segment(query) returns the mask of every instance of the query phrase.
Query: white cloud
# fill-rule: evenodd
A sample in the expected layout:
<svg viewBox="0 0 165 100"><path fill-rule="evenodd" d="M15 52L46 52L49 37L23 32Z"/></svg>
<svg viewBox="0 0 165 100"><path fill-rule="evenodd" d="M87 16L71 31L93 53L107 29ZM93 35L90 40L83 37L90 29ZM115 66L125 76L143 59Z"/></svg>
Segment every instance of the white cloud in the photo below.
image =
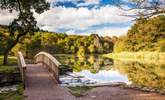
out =
<svg viewBox="0 0 165 100"><path fill-rule="evenodd" d="M17 14L14 10L11 14L8 10L0 10L0 24L5 25L9 25L9 22L10 24L13 20L13 19L17 17Z"/></svg>
<svg viewBox="0 0 165 100"><path fill-rule="evenodd" d="M99 9L92 9L90 10L86 8L80 7L82 8L75 9L77 8L72 8L58 7L52 8L44 13L35 17L37 17L38 25L40 26L44 26L44 28L42 27L40 28L46 29L45 26L48 27L49 27L47 30L50 28L53 30L64 29L73 29L74 31L77 30L85 30L89 28L90 26L103 24L106 23L125 23L131 20L129 17L121 16L120 16L123 12L122 10L116 7L112 6L104 6L106 7L102 7ZM112 30L114 30L113 28Z"/></svg>
<svg viewBox="0 0 165 100"><path fill-rule="evenodd" d="M121 36L126 34L129 28L130 30L130 27L118 27L114 28L110 27L106 27L104 28L97 29L95 30L91 30L79 33L75 33L75 31L71 30L67 31L66 33L70 34L68 35L72 34L77 35L75 34L85 35L89 35L95 33L96 33L101 36Z"/></svg>
<svg viewBox="0 0 165 100"><path fill-rule="evenodd" d="M74 34L78 30L84 31L83 30L85 31L77 34L87 34L95 32L100 34L101 35L114 35L112 34L118 35L126 33L126 32L129 27L119 28L121 27L112 28L111 26L102 28L101 27L93 30L89 28L94 25L101 25L107 23L112 23L116 24L117 23L119 24L126 23L131 20L131 18L123 16L118 16L123 13L125 13L123 11L116 7L112 6L105 6L98 9L89 9L81 7L82 8L72 8L58 7L52 8L49 10L39 15L37 14L35 14L35 16L38 22L38 25L40 28L45 30L58 32L60 28L61 29L71 29L66 31L67 32L70 34ZM16 12L10 13L8 11L4 10L0 10L0 24L7 25L15 18L17 17L17 13ZM91 1L95 2L98 0L92 0Z"/></svg>
<svg viewBox="0 0 165 100"><path fill-rule="evenodd" d="M96 33L100 34L98 35L107 36L120 36L126 34L128 30L130 27L125 27L119 28L121 27L113 28L107 28L109 27L101 29L96 30Z"/></svg>
<svg viewBox="0 0 165 100"><path fill-rule="evenodd" d="M76 35L76 34L75 30L72 29L66 32L68 35Z"/></svg>

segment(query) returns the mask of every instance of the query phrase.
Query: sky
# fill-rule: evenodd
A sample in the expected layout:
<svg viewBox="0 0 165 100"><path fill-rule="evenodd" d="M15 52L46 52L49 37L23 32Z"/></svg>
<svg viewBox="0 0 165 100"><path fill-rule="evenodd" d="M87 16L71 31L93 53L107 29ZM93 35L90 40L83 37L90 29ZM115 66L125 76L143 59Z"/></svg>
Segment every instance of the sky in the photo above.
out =
<svg viewBox="0 0 165 100"><path fill-rule="evenodd" d="M41 29L53 32L65 33L69 34L86 35L96 33L102 36L115 36L113 35L120 36L126 34L128 30L131 26L133 24L132 19L131 17L121 16L128 13L134 13L132 12L127 12L122 10L117 7L116 6L114 1L118 1L116 0L46 0L51 3L51 9L39 15L35 13L35 17L38 23L37 25ZM7 25L17 16L17 12L9 13L8 11L0 10L0 24ZM129 9L129 5L125 7Z"/></svg>

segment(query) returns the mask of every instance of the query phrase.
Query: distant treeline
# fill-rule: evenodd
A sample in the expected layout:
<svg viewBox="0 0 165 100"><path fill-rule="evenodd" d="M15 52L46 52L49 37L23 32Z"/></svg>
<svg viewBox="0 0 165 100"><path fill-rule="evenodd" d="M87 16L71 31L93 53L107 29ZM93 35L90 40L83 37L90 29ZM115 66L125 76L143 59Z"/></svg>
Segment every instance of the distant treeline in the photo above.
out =
<svg viewBox="0 0 165 100"><path fill-rule="evenodd" d="M26 50L27 54L31 54L32 52L36 53L34 52L42 51L40 50L46 51L53 54L63 54L61 53L70 54L77 54L81 56L84 56L84 54L101 53L109 53L113 51L113 47L114 43L113 43L111 38L109 37L100 37L96 34L93 34L89 36L85 36L71 35L61 34L45 32L38 32L33 36L24 42L24 43L26 46Z"/></svg>
<svg viewBox="0 0 165 100"><path fill-rule="evenodd" d="M116 52L128 51L129 52L146 51L152 51L165 52L165 16L163 15L162 15L148 19L141 19L136 22L131 28L128 32L126 36L124 36L120 37L118 41L115 43L114 50Z"/></svg>
<svg viewBox="0 0 165 100"><path fill-rule="evenodd" d="M40 31L35 33L33 34L35 35L30 35L22 38L18 44L13 48L11 53L9 54L13 54L18 53L16 52L20 50L28 57L32 57L37 53L40 51L45 51L54 54L64 54L62 53L69 54L77 54L81 56L84 56L84 54L91 54L98 53L102 54L103 53L110 53L113 51L113 47L115 42L117 39L117 37L112 37L112 38L107 36L105 37L101 37L96 34L92 34L89 36L70 35L69 35L62 33L56 33L50 32ZM7 26L1 26L0 29L0 54L3 54L3 51L6 45L5 44L7 43L6 40L9 39L9 32Z"/></svg>

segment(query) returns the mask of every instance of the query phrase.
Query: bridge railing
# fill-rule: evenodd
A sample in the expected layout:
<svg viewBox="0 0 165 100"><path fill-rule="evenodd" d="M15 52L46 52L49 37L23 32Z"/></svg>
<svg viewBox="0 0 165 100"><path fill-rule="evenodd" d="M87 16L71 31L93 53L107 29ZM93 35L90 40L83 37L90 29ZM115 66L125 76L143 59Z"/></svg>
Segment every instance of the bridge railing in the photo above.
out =
<svg viewBox="0 0 165 100"><path fill-rule="evenodd" d="M47 65L46 66L53 75L56 81L59 82L59 68L58 68L61 64L59 61L50 54L45 52L38 52L40 53L36 54L34 58L36 63L42 63L43 65Z"/></svg>
<svg viewBox="0 0 165 100"><path fill-rule="evenodd" d="M25 76L26 64L23 56L21 52L18 52L17 58L18 60L18 65L20 69L21 76L24 87L25 89Z"/></svg>

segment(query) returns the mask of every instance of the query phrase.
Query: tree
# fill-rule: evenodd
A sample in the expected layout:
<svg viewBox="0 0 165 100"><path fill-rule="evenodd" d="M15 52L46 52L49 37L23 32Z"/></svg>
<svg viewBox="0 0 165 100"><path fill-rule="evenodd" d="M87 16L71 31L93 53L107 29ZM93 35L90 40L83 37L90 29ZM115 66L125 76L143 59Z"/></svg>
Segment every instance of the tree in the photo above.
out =
<svg viewBox="0 0 165 100"><path fill-rule="evenodd" d="M0 0L0 7L2 10L5 9L9 10L12 13L13 10L17 11L18 15L18 17L16 18L10 23L9 28L10 34L7 40L6 48L4 48L4 59L3 63L5 66L8 62L8 57L9 53L14 46L18 43L21 38L29 33L29 34L33 34L38 29L36 25L37 23L33 15L33 12L35 12L39 14L43 13L44 11L49 9L50 6L49 3L44 0Z"/></svg>
<svg viewBox="0 0 165 100"><path fill-rule="evenodd" d="M128 30L126 37L123 37L115 43L114 51L116 52L127 51L131 51L135 52L140 51L159 51L163 52L165 49L164 50L165 38L164 40L165 36L165 16L163 15L162 15L148 19L139 20L132 26L130 30Z"/></svg>
<svg viewBox="0 0 165 100"><path fill-rule="evenodd" d="M125 47L126 45L125 41L124 41L126 37L120 37L120 39L117 39L119 40L115 43L114 48L114 50L113 50L115 53L118 52L116 53L120 52L125 51Z"/></svg>
<svg viewBox="0 0 165 100"><path fill-rule="evenodd" d="M92 43L88 48L88 49L90 53L94 53L95 51L95 47Z"/></svg>
<svg viewBox="0 0 165 100"><path fill-rule="evenodd" d="M118 0L120 1L116 0L119 2L117 2L117 6L126 11L134 11L132 10L136 11L136 13L129 15L127 13L126 17L127 16L133 17L137 19L142 18L150 18L157 15L164 14L165 14L165 0L127 0L129 1L123 0ZM126 6L130 5L127 9L125 6L126 4Z"/></svg>
<svg viewBox="0 0 165 100"><path fill-rule="evenodd" d="M86 52L84 47L82 46L80 46L78 52L77 53L79 57L84 57L85 56L85 52Z"/></svg>
<svg viewBox="0 0 165 100"><path fill-rule="evenodd" d="M71 46L70 49L71 53L73 53L73 55L76 51L76 47L75 46Z"/></svg>
<svg viewBox="0 0 165 100"><path fill-rule="evenodd" d="M38 33L34 33L36 34L30 38L30 42L28 43L26 43L27 52L26 50L27 54L25 55L29 58L33 58L33 56L37 53L42 49L43 49L44 45L42 43L42 38L44 38L40 35L43 35L39 33L41 32L36 32Z"/></svg>

